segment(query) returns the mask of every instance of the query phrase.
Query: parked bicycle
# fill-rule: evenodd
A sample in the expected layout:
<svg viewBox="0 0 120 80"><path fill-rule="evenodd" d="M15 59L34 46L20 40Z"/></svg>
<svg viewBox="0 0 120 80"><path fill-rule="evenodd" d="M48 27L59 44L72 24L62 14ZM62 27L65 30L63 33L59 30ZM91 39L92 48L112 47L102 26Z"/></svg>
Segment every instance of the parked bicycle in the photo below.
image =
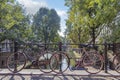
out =
<svg viewBox="0 0 120 80"><path fill-rule="evenodd" d="M16 73L27 67L32 66L35 68L39 68L40 70L41 71L45 73L51 72L52 71L49 66L49 62L51 55L51 53L44 49L45 47L44 45L40 44L34 44L28 43L24 43L25 45L23 48L23 50L20 50L14 53L13 53L8 57L7 62L7 66L10 71ZM36 52L34 52L33 47L33 46L37 46L38 51Z"/></svg>
<svg viewBox="0 0 120 80"><path fill-rule="evenodd" d="M118 43L111 43L113 44L109 43L107 44L108 52L107 50L108 54L107 58L108 56L108 62L109 60L108 65L109 69L114 70L119 73L120 73L120 45L119 47L120 44Z"/></svg>
<svg viewBox="0 0 120 80"><path fill-rule="evenodd" d="M73 49L74 55L75 56L71 56L69 57L70 59L70 63L72 63L69 67L70 71L79 70L84 70L91 74L95 74L100 72L102 70L104 61L103 58L95 48L91 45L82 44L81 43L80 48L77 48ZM73 64L74 62L74 66Z"/></svg>
<svg viewBox="0 0 120 80"><path fill-rule="evenodd" d="M77 68L76 69L81 66L83 68L89 73L95 74L96 73L100 72L102 70L104 61L102 57L98 52L99 51L93 50L86 50L86 47L88 47L88 45L82 45L81 44L82 48L78 48L77 50L81 56L80 58L74 59L76 63L75 67L73 68ZM53 55L50 60L50 66L53 71L57 73L60 73L65 72L69 67L70 69L71 61L70 63L71 59L70 61L71 58L68 53L66 53L62 51L58 52L57 52L54 54Z"/></svg>
<svg viewBox="0 0 120 80"><path fill-rule="evenodd" d="M116 70L119 74L120 72L120 54L118 54L114 57L113 61L115 72Z"/></svg>

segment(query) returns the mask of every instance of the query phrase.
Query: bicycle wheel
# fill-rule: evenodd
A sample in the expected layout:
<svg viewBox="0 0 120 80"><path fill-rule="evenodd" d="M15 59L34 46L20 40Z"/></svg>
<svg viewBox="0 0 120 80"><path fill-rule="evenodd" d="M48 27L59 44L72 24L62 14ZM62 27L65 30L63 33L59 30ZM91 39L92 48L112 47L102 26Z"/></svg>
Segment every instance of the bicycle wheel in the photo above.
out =
<svg viewBox="0 0 120 80"><path fill-rule="evenodd" d="M120 73L120 54L119 54L115 56L113 60L113 64L115 65L113 65L116 72Z"/></svg>
<svg viewBox="0 0 120 80"><path fill-rule="evenodd" d="M12 72L16 73L20 71L25 67L26 63L26 57L23 53L17 52L18 53L14 53L9 56L7 60L7 68Z"/></svg>
<svg viewBox="0 0 120 80"><path fill-rule="evenodd" d="M50 66L53 72L58 73L62 73L66 71L68 69L69 65L69 59L67 55L65 53L61 52L59 53L57 53L53 54L50 60Z"/></svg>
<svg viewBox="0 0 120 80"><path fill-rule="evenodd" d="M50 63L50 59L52 55L52 53L48 51L46 51L42 53L39 58L38 66L40 70L41 71L45 73L50 73L52 71L49 64Z"/></svg>
<svg viewBox="0 0 120 80"><path fill-rule="evenodd" d="M83 65L85 69L88 73L94 74L98 73L102 70L103 66L103 60L102 56L101 56L97 53L93 52L89 52L89 54L85 55L83 58Z"/></svg>

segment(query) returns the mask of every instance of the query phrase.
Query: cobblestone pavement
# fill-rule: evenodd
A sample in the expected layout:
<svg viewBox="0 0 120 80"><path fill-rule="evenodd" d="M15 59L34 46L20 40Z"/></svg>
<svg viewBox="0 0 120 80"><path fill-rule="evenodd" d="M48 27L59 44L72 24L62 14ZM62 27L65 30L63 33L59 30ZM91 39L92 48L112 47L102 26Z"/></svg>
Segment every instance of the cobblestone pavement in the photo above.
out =
<svg viewBox="0 0 120 80"><path fill-rule="evenodd" d="M120 80L120 74L114 71L109 71L108 73L104 73L102 70L99 74L90 74L84 71L85 70L81 70L70 72L72 71L67 71L63 74L58 74L54 73L44 74L37 69L31 69L33 70L29 69L25 69L23 70L19 73L14 74L9 71L10 70L4 69L1 71L0 72L0 80Z"/></svg>

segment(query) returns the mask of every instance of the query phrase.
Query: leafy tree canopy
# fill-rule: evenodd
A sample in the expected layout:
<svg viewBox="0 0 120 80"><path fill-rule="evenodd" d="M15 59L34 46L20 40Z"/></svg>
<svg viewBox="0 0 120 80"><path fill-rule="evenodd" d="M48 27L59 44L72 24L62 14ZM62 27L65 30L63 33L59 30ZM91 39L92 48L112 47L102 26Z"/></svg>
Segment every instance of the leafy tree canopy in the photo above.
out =
<svg viewBox="0 0 120 80"><path fill-rule="evenodd" d="M94 27L95 31L96 34L95 37L96 39L100 34L104 28L105 27L110 27L110 25L113 21L114 19L117 15L120 10L120 0L90 0L92 1L88 0L65 0L66 2L66 4L65 5L69 7L68 15L69 15L67 20L66 22L67 28L68 38L72 40L70 41L77 43L75 42L79 43L77 42L81 43L79 42L85 42L89 41L91 36L88 34L91 34L91 32Z"/></svg>
<svg viewBox="0 0 120 80"><path fill-rule="evenodd" d="M31 32L29 27L28 29L29 21L29 16L26 16L24 12L24 10L21 5L14 0L0 0L0 41L2 41L6 39L12 39L10 40L16 39L25 38L26 35L26 38L28 34L25 34L29 32L30 34Z"/></svg>
<svg viewBox="0 0 120 80"><path fill-rule="evenodd" d="M46 43L51 42L58 40L60 40L60 38L58 34L58 30L60 30L60 18L57 13L54 9L50 9L46 8L42 7L44 8L40 8L38 12L34 15L33 20L33 24L32 28L37 40L41 40L41 41Z"/></svg>

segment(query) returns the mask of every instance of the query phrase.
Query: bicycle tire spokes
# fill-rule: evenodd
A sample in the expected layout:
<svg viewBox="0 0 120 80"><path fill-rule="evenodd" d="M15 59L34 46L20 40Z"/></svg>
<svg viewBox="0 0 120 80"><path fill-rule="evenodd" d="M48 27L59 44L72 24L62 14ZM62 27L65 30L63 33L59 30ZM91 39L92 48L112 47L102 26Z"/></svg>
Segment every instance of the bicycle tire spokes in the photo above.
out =
<svg viewBox="0 0 120 80"><path fill-rule="evenodd" d="M40 70L41 71L45 73L50 73L52 71L49 64L50 64L50 59L52 55L51 52L46 52L48 51L44 52L44 53L40 55L38 63L38 66Z"/></svg>
<svg viewBox="0 0 120 80"><path fill-rule="evenodd" d="M119 54L115 56L113 60L114 68L116 72L120 73L120 54Z"/></svg>
<svg viewBox="0 0 120 80"><path fill-rule="evenodd" d="M62 73L66 71L68 69L69 65L69 60L68 56L63 53L56 53L55 55L54 53L50 60L50 66L53 72L58 73Z"/></svg>
<svg viewBox="0 0 120 80"><path fill-rule="evenodd" d="M120 62L115 68L115 71L116 69L119 73L120 71Z"/></svg>
<svg viewBox="0 0 120 80"><path fill-rule="evenodd" d="M101 56L97 54L91 53L92 54L85 55L83 59L83 64L85 69L88 73L95 74L101 71L103 67L103 61Z"/></svg>
<svg viewBox="0 0 120 80"><path fill-rule="evenodd" d="M7 66L10 71L15 73L20 71L25 67L26 63L26 58L24 54L22 53L18 53L18 52L14 54L11 54L8 58L7 62Z"/></svg>

